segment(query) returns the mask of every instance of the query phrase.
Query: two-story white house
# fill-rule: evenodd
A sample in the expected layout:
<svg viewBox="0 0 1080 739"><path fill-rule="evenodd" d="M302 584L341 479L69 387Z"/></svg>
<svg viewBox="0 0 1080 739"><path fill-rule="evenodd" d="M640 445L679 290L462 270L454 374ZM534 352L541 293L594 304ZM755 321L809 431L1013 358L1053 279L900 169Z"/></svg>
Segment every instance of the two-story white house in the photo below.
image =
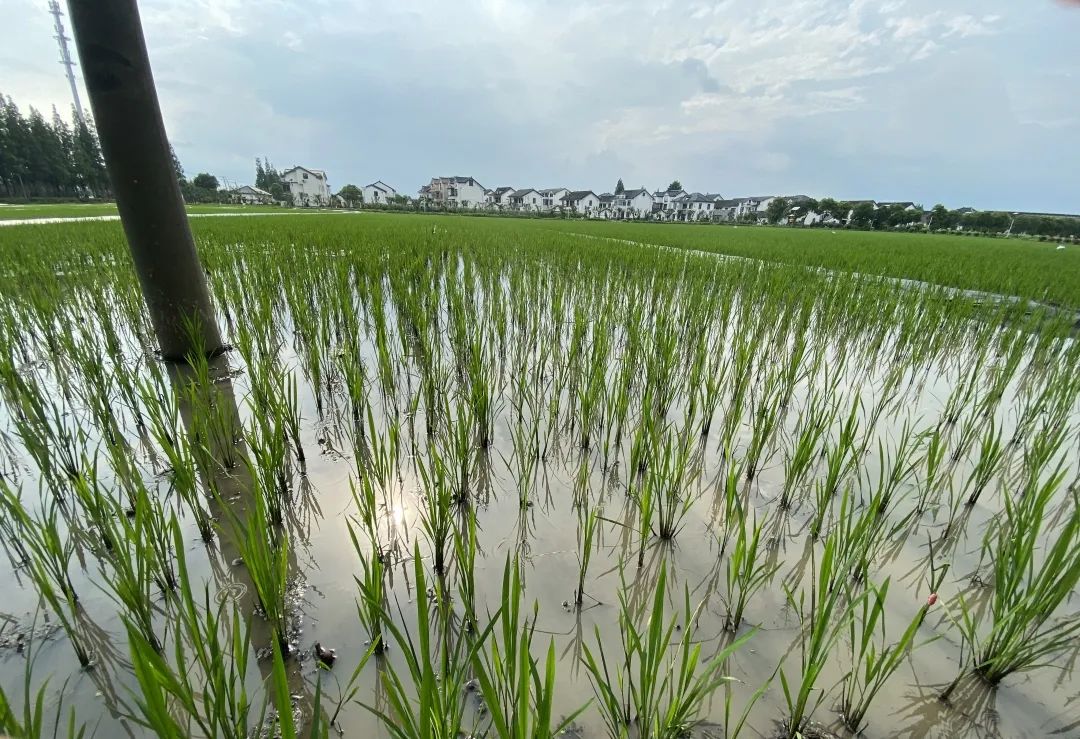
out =
<svg viewBox="0 0 1080 739"><path fill-rule="evenodd" d="M593 191L572 191L567 193L562 199L563 206L577 214L587 217L599 217L601 202L599 197Z"/></svg>
<svg viewBox="0 0 1080 739"><path fill-rule="evenodd" d="M302 207L311 207L328 206L331 201L331 194L327 176L324 170L312 169L300 166L296 166L280 174L284 188L291 197L294 205Z"/></svg>
<svg viewBox="0 0 1080 739"><path fill-rule="evenodd" d="M541 207L543 212L550 212L556 208L562 206L562 201L570 191L566 188L549 188L540 190L541 198Z"/></svg>
<svg viewBox="0 0 1080 739"><path fill-rule="evenodd" d="M613 206L615 218L624 219L641 219L651 214L655 200L654 196L646 189L639 188L634 190L628 190L614 196Z"/></svg>
<svg viewBox="0 0 1080 739"><path fill-rule="evenodd" d="M381 181L377 181L361 188L364 205L380 205L389 203L398 195L397 190Z"/></svg>
<svg viewBox="0 0 1080 739"><path fill-rule="evenodd" d="M539 191L531 188L524 188L515 191L510 194L510 204L513 209L526 212L538 212L542 210L542 206L543 196Z"/></svg>
<svg viewBox="0 0 1080 739"><path fill-rule="evenodd" d="M653 211L658 219L667 221L675 219L675 213L679 208L679 201L688 194L683 190L656 191L653 195L654 199Z"/></svg>
<svg viewBox="0 0 1080 739"><path fill-rule="evenodd" d="M684 208L681 220L690 221L699 221L712 220L718 203L724 200L721 194L715 193L693 193L685 199Z"/></svg>
<svg viewBox="0 0 1080 739"><path fill-rule="evenodd" d="M488 206L496 210L508 210L511 206L510 197L515 192L515 188L508 186L502 186L487 192L488 200Z"/></svg>
<svg viewBox="0 0 1080 739"><path fill-rule="evenodd" d="M487 196L485 188L472 177L452 176L432 178L430 184L422 187L420 193L421 198L435 205L451 208L479 209L487 205Z"/></svg>

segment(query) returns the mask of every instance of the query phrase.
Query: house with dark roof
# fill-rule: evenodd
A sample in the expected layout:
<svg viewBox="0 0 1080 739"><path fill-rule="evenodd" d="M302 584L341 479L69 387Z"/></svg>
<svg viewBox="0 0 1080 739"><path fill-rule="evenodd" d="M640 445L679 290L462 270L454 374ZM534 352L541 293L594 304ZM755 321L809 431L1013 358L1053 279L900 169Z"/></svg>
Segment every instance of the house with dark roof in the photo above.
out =
<svg viewBox="0 0 1080 739"><path fill-rule="evenodd" d="M678 210L677 203L687 195L686 190L679 189L677 190L659 190L653 193L654 200L653 211L660 220L673 220L675 211Z"/></svg>
<svg viewBox="0 0 1080 739"><path fill-rule="evenodd" d="M645 187L632 190L627 190L614 196L613 205L614 218L622 219L640 219L651 215L656 198Z"/></svg>
<svg viewBox="0 0 1080 739"><path fill-rule="evenodd" d="M719 199L714 204L714 209L713 218L716 220L729 221L733 221L737 219L737 210L741 201L738 199Z"/></svg>
<svg viewBox="0 0 1080 739"><path fill-rule="evenodd" d="M275 202L272 194L262 189L249 185L243 185L232 191L233 198L237 201L243 204L267 204Z"/></svg>
<svg viewBox="0 0 1080 739"><path fill-rule="evenodd" d="M281 180L284 190L290 195L294 205L303 207L314 206L328 206L331 201L331 192L325 171L298 166L293 167L281 173Z"/></svg>
<svg viewBox="0 0 1080 739"><path fill-rule="evenodd" d="M544 212L549 212L562 205L562 200L570 191L566 188L558 187L556 188L549 188L540 190L541 200L541 207Z"/></svg>
<svg viewBox="0 0 1080 739"><path fill-rule="evenodd" d="M378 205L387 203L398 196L397 190L380 180L365 186L361 189L364 205Z"/></svg>
<svg viewBox="0 0 1080 739"><path fill-rule="evenodd" d="M509 209L511 205L510 200L510 196L516 189L509 186L503 186L487 191L487 202L488 206L498 210Z"/></svg>
<svg viewBox="0 0 1080 739"><path fill-rule="evenodd" d="M509 197L511 207L516 210L531 212L539 212L542 208L542 201L543 197L539 191L531 188L524 188L512 192Z"/></svg>
<svg viewBox="0 0 1080 739"><path fill-rule="evenodd" d="M601 199L592 191L570 191L562 198L561 202L563 206L577 214L589 217L598 217L601 206Z"/></svg>

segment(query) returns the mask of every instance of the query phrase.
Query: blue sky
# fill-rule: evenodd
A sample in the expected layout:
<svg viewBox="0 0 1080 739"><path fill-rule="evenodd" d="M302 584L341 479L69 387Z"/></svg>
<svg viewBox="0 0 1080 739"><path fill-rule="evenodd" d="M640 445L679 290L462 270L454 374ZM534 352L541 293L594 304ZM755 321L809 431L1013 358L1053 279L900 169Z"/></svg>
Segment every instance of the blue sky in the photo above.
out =
<svg viewBox="0 0 1080 739"><path fill-rule="evenodd" d="M410 195L433 175L472 175L491 188L502 185L610 190L619 176L630 186L662 187L676 177L689 189L719 192L727 196L780 193L969 205L982 208L1080 212L1080 7L1062 0L853 0L723 0L719 2L519 0L337 2L278 0L144 0L140 4L167 128L188 173L206 170L239 184L252 182L254 157L267 155L279 167L297 164L326 169L333 187L382 179ZM43 109L71 105L44 0L0 0L0 92Z"/></svg>

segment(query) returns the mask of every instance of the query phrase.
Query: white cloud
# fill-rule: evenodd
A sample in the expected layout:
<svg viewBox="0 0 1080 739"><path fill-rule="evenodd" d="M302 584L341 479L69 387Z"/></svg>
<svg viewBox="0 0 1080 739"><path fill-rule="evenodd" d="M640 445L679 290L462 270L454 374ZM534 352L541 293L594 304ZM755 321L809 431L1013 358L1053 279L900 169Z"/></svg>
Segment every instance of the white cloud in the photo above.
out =
<svg viewBox="0 0 1080 739"><path fill-rule="evenodd" d="M544 0L408 0L335 3L324 0L140 0L167 126L188 169L218 171L236 180L249 179L253 157L268 154L281 164L303 161L329 169L333 183L382 178L408 192L432 174L454 170L520 185L568 181L596 189L617 174L634 181L715 176L746 177L745 190L832 187L870 188L870 176L908 181L949 171L952 159L990 136L978 126L954 124L961 80L978 79L1003 90L969 100L970 111L1003 108L1005 118L982 151L1027 151L1016 126L1039 125L1057 145L1059 161L1077 157L1077 104L1062 100L1068 81L1026 89L1040 68L1056 64L1064 76L1080 74L1080 61L1065 19L1075 15L1047 0L1019 11L1007 0L896 0ZM67 85L59 71L47 16L39 0L2 0L11 22L0 27L0 68L5 70L3 90L24 105L67 107ZM940 144L929 164L911 161L923 147L891 144L914 130ZM1046 182L1054 191L1080 198L1080 185ZM946 81L928 90L925 78L936 73ZM729 188L702 180L697 187Z"/></svg>

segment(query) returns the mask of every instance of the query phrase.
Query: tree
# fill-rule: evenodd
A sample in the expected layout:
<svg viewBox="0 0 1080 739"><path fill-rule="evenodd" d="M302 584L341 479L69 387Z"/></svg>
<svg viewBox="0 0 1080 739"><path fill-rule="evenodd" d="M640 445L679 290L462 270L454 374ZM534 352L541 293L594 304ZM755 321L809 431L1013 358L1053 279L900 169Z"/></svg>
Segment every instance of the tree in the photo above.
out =
<svg viewBox="0 0 1080 739"><path fill-rule="evenodd" d="M934 206L931 210L931 214L929 228L936 229L950 229L954 223L949 210L944 205L939 203Z"/></svg>
<svg viewBox="0 0 1080 739"><path fill-rule="evenodd" d="M667 187L667 191L681 191L683 188L680 181L677 179L671 182Z"/></svg>
<svg viewBox="0 0 1080 739"><path fill-rule="evenodd" d="M216 192L219 186L219 183L216 177L211 174L203 172L196 175L192 181L194 187Z"/></svg>
<svg viewBox="0 0 1080 739"><path fill-rule="evenodd" d="M614 194L619 195L625 192L625 187L622 179L619 178L615 189Z"/></svg>
<svg viewBox="0 0 1080 739"><path fill-rule="evenodd" d="M346 203L350 207L355 207L363 202L363 198L362 191L356 186L352 184L347 184L341 188L338 194Z"/></svg>
<svg viewBox="0 0 1080 739"><path fill-rule="evenodd" d="M171 143L170 142L169 148L172 164L178 184L186 182L184 170L180 161Z"/></svg>
<svg viewBox="0 0 1080 739"><path fill-rule="evenodd" d="M784 198L778 197L772 199L766 207L766 214L767 220L771 223L779 223L786 213L788 208L788 201Z"/></svg>
<svg viewBox="0 0 1080 739"><path fill-rule="evenodd" d="M818 204L818 211L824 215L830 216L834 218L839 218L841 214L840 204L835 200L831 198L822 198Z"/></svg>
<svg viewBox="0 0 1080 739"><path fill-rule="evenodd" d="M875 221L875 209L873 203L869 202L862 202L853 207L849 225L851 225L862 228L872 228Z"/></svg>

